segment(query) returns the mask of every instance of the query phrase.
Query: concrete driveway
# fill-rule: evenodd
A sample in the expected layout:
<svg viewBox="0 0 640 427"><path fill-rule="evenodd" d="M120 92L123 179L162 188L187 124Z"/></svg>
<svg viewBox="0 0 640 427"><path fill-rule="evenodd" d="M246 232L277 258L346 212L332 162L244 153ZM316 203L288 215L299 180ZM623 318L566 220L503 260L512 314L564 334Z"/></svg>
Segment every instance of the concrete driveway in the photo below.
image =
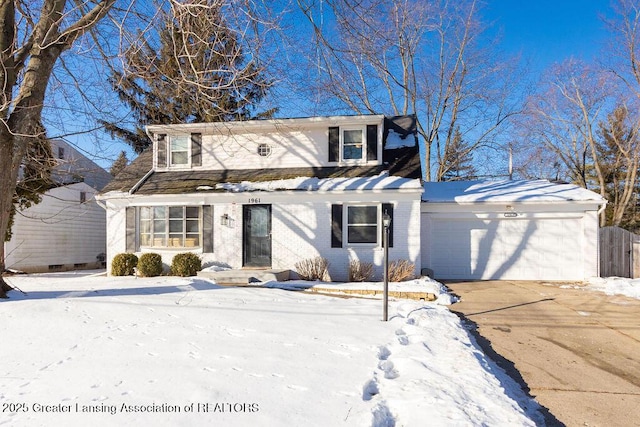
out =
<svg viewBox="0 0 640 427"><path fill-rule="evenodd" d="M476 337L486 353L523 385L536 400L547 409L547 425L588 426L640 426L640 300L589 291L578 285L570 288L556 284L515 281L494 281L451 283L445 282L448 287L463 299L449 308L464 317L470 329L477 332Z"/></svg>

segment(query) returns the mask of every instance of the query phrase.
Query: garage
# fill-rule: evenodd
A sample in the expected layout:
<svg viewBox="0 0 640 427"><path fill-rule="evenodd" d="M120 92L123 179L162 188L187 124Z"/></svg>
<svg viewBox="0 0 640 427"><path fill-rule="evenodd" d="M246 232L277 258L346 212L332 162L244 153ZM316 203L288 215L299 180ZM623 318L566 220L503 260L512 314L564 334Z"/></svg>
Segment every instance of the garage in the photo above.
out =
<svg viewBox="0 0 640 427"><path fill-rule="evenodd" d="M598 212L606 203L600 195L571 184L557 184L544 180L527 181L464 181L425 183L421 213L422 267L430 269L436 279L481 280L581 280L598 275Z"/></svg>

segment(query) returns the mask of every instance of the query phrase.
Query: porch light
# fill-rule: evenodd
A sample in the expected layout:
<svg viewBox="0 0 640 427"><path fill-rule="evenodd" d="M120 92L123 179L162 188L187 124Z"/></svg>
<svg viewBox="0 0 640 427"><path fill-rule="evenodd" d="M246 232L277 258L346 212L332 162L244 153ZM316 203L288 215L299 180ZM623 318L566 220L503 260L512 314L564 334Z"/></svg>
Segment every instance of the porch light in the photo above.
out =
<svg viewBox="0 0 640 427"><path fill-rule="evenodd" d="M388 322L388 289L389 269L388 267L389 263L388 261L389 237L391 222L391 218L385 209L382 217L382 221L384 229L383 239L384 253L384 271L383 306L383 320Z"/></svg>
<svg viewBox="0 0 640 427"><path fill-rule="evenodd" d="M228 214L226 213L220 216L220 224L223 226L229 226L230 222L230 218Z"/></svg>

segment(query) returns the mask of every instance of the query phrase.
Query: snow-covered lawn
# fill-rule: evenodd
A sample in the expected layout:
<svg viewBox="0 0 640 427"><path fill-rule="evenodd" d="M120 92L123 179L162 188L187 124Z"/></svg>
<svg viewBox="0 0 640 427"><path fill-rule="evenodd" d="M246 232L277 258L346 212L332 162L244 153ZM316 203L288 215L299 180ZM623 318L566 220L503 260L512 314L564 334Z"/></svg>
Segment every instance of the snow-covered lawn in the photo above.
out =
<svg viewBox="0 0 640 427"><path fill-rule="evenodd" d="M397 426L504 425L515 426L543 424L537 403L526 396L517 384L484 355L457 318L445 305L404 300L390 300L389 321L383 323L381 299L336 297L281 289L274 282L260 288L226 288L198 278L112 278L83 272L13 276L7 280L28 294L12 291L9 300L0 301L0 331L2 342L0 377L0 424L15 426L123 425L328 426ZM395 285L441 292L438 282L424 280Z"/></svg>

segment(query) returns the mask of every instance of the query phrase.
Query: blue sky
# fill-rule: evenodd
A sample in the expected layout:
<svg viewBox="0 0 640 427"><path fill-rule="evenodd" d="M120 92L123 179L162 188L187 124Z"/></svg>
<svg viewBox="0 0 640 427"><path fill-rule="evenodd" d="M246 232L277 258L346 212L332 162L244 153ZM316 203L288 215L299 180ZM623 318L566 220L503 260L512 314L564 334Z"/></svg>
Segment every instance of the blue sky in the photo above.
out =
<svg viewBox="0 0 640 427"><path fill-rule="evenodd" d="M540 68L545 68L555 62L559 62L571 56L587 60L592 58L604 45L607 34L599 15L609 13L609 0L486 0L485 16L487 20L494 21L496 27L502 31L502 47L509 53L521 53Z"/></svg>

